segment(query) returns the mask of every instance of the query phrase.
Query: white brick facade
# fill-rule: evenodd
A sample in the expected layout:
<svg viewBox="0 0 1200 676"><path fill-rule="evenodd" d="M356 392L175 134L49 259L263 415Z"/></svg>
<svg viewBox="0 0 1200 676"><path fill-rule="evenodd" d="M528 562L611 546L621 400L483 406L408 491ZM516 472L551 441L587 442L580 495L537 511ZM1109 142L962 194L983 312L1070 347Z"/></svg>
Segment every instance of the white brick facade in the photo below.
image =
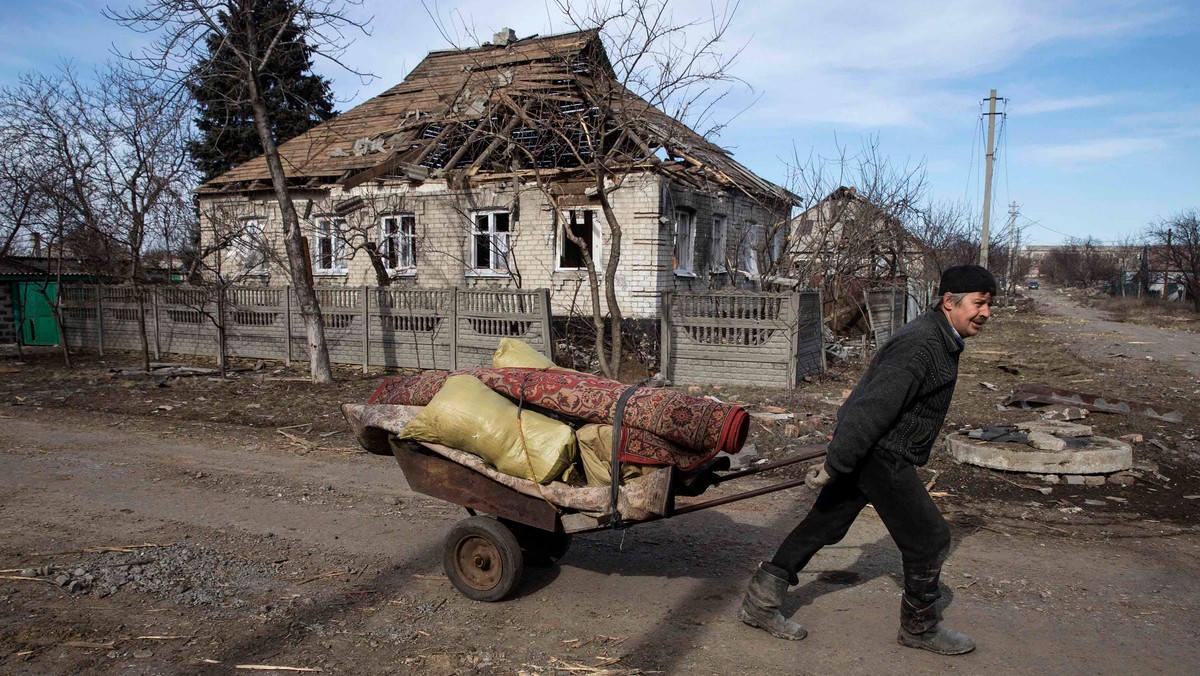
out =
<svg viewBox="0 0 1200 676"><path fill-rule="evenodd" d="M345 269L334 274L315 274L318 285L375 286L375 274L363 243L378 240L380 219L387 214L412 213L416 221L416 270L396 275L393 284L426 287L550 288L555 315L590 314L590 295L585 271L559 270L554 217L546 198L534 183L489 182L468 190L451 190L445 180L430 180L414 185L404 181L370 182L345 192L337 185L326 191L296 192L294 199L310 241L310 250L316 249L315 228L319 218L342 212L348 228ZM703 192L674 185L655 173L630 174L609 197L624 235L615 291L625 317L652 318L659 316L662 290L696 291L729 285L727 273L710 274L713 257L712 226L714 217L724 218L727 227L726 254L736 260L738 243L748 227L769 225L787 219L786 207L769 208L740 192ZM278 286L287 284L280 212L270 193L257 193L257 198L215 196L211 193L200 195L202 249L212 246L216 231L238 228L245 219L256 218L273 253L269 274L244 278ZM476 274L469 271L472 213L502 209L511 213L510 238L512 269L509 274ZM694 226L693 275L677 274L674 263L676 209L690 212ZM604 222L598 200L580 197L578 209L594 209L602 234L601 257L596 266L601 275L611 249L611 232ZM206 262L229 277L235 256L222 259L215 253Z"/></svg>

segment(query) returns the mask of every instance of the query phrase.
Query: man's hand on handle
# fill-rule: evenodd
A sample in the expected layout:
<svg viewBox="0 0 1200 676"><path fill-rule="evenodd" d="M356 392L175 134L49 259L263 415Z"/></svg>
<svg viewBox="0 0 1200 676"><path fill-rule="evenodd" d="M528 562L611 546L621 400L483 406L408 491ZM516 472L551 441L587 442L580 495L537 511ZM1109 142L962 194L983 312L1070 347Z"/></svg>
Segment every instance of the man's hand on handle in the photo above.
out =
<svg viewBox="0 0 1200 676"><path fill-rule="evenodd" d="M810 468L805 478L805 483L808 488L815 491L819 491L834 478L835 474L826 464L823 463L819 466Z"/></svg>

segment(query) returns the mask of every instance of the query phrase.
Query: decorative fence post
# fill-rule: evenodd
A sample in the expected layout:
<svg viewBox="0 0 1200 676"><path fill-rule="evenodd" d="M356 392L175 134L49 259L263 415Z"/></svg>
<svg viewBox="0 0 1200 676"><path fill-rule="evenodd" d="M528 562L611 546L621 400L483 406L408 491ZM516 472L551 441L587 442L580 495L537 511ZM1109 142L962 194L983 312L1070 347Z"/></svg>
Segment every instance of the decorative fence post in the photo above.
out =
<svg viewBox="0 0 1200 676"><path fill-rule="evenodd" d="M104 356L104 332L103 309L103 303L102 298L104 289L102 285L98 284L95 286L96 292L97 324L98 348L98 352L100 356Z"/></svg>
<svg viewBox="0 0 1200 676"><path fill-rule="evenodd" d="M458 313L458 288L453 286L451 295L450 314L451 327L450 338L450 348L451 370L458 370L458 334L459 330Z"/></svg>
<svg viewBox="0 0 1200 676"><path fill-rule="evenodd" d="M555 358L555 342L553 338L553 334L550 309L551 303L550 289L541 289L541 310L540 317L542 324L548 347L548 356L552 362Z"/></svg>
<svg viewBox="0 0 1200 676"><path fill-rule="evenodd" d="M788 374L788 388L795 388L801 376L798 356L799 348L801 313L800 294L796 292L791 294L788 298L789 313L790 317L788 344L789 348L788 361L792 366Z"/></svg>
<svg viewBox="0 0 1200 676"><path fill-rule="evenodd" d="M363 329L363 339L362 343L363 351L362 366L364 375L368 372L370 360L369 356L370 348L369 313L369 294L367 285L361 285L361 292L362 296L361 301Z"/></svg>
<svg viewBox="0 0 1200 676"><path fill-rule="evenodd" d="M292 347L292 327L291 304L291 285L286 285L283 290L284 300L284 324L285 332L284 336L285 340L284 352L285 366L290 367L292 361L291 357Z"/></svg>
<svg viewBox="0 0 1200 676"><path fill-rule="evenodd" d="M156 286L151 286L151 306L153 314L154 344L154 352L156 360L161 360L161 342L160 338L161 332L161 328L159 316L158 294Z"/></svg>

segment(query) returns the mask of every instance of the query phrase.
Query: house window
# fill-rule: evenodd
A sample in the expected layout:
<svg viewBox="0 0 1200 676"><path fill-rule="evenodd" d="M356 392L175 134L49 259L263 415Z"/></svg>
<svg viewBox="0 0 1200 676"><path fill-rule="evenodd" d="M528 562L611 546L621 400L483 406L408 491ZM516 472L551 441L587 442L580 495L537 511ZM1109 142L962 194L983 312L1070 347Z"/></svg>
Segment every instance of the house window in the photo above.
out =
<svg viewBox="0 0 1200 676"><path fill-rule="evenodd" d="M314 271L319 274L340 274L346 272L345 251L345 218L319 218L314 233L315 244L312 248Z"/></svg>
<svg viewBox="0 0 1200 676"><path fill-rule="evenodd" d="M598 245L600 241L598 225L594 210L571 210L565 213L567 221L558 232L558 268L564 270L585 269L586 265L584 259L584 250L567 236L568 232L583 243L595 263L599 249Z"/></svg>
<svg viewBox="0 0 1200 676"><path fill-rule="evenodd" d="M676 273L690 275L694 272L693 268L695 231L694 225L695 217L692 212L681 210L675 210L675 227L674 267Z"/></svg>
<svg viewBox="0 0 1200 676"><path fill-rule="evenodd" d="M470 245L470 268L475 271L486 271L507 272L507 259L509 243L510 221L510 213L506 211L496 211L492 212L481 212L473 214L473 227Z"/></svg>
<svg viewBox="0 0 1200 676"><path fill-rule="evenodd" d="M714 215L712 223L712 249L710 265L711 272L722 272L725 270L727 237L726 239L727 225L727 220L725 216L719 215Z"/></svg>
<svg viewBox="0 0 1200 676"><path fill-rule="evenodd" d="M389 272L396 272L413 271L416 267L416 239L415 216L411 214L402 214L382 217L380 232L380 252L384 266Z"/></svg>
<svg viewBox="0 0 1200 676"><path fill-rule="evenodd" d="M749 277L755 277L759 275L758 258L759 241L762 236L762 226L748 225L742 240L739 254L741 271Z"/></svg>
<svg viewBox="0 0 1200 676"><path fill-rule="evenodd" d="M260 275L267 274L268 270L266 250L261 223L258 219L246 219L241 221L239 230L231 243L231 258L237 273L249 275Z"/></svg>

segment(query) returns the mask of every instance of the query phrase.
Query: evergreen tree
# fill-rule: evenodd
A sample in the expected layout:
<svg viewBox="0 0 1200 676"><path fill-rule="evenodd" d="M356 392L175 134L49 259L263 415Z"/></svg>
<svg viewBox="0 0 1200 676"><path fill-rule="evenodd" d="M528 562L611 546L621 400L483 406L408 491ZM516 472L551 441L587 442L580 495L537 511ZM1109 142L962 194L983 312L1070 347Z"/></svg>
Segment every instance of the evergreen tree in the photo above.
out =
<svg viewBox="0 0 1200 676"><path fill-rule="evenodd" d="M187 147L194 165L202 174L202 180L208 180L243 162L263 154L262 144L256 131L245 80L238 65L226 62L237 58L233 51L220 48L223 35L211 32L206 39L206 56L195 66L189 87L199 109L195 122L202 136ZM329 81L311 72L313 51L292 19L294 6L293 0L259 0L252 4L259 35L265 38L259 42L260 54L265 48L265 42L277 32L282 21L289 22L272 57L261 71L263 97L270 113L271 133L277 143L285 142L335 115ZM222 13L219 19L226 31L233 29L228 14Z"/></svg>

